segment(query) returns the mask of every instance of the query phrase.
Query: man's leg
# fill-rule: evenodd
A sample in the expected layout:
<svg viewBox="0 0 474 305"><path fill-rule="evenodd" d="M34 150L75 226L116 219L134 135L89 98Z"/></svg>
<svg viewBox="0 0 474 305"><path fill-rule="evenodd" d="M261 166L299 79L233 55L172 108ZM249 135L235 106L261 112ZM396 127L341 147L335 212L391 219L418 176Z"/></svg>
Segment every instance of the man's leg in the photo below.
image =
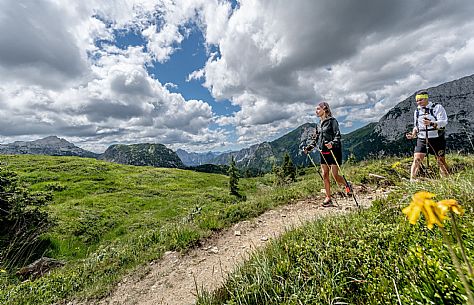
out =
<svg viewBox="0 0 474 305"><path fill-rule="evenodd" d="M439 166L440 170L440 173L442 177L445 177L449 175L448 166L445 159L445 158L444 154L443 156L437 156L437 162Z"/></svg>
<svg viewBox="0 0 474 305"><path fill-rule="evenodd" d="M432 148L436 157L437 161L440 171L441 177L445 177L449 175L448 167L445 159L446 145L446 141L444 137L438 137L433 140L433 146Z"/></svg>
<svg viewBox="0 0 474 305"><path fill-rule="evenodd" d="M410 180L414 181L416 177L421 164L425 156L425 153L415 152L414 155L414 159L411 168L410 176Z"/></svg>

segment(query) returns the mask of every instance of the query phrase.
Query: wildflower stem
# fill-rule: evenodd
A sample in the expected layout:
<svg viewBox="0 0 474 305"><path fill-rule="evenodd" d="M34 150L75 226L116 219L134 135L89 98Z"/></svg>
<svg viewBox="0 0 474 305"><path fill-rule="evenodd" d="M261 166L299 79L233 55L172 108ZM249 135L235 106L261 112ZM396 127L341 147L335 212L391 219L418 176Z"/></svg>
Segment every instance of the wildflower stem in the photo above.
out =
<svg viewBox="0 0 474 305"><path fill-rule="evenodd" d="M392 278L395 289L396 295L397 295L398 303L401 305L402 305L400 298L400 297L397 287L396 283L394 278Z"/></svg>
<svg viewBox="0 0 474 305"><path fill-rule="evenodd" d="M463 242L462 243L460 232L458 228L456 217L455 213L453 213L451 212L453 223L453 229L454 229L457 241L461 250L461 253L464 260L468 268L469 276L472 278L474 278L474 274L472 266L469 261L465 253L465 250Z"/></svg>
<svg viewBox="0 0 474 305"><path fill-rule="evenodd" d="M443 238L448 247L451 258L455 266L457 272L465 289L468 299L468 300L467 304L472 305L474 305L474 298L472 294L472 292L469 286L466 278L463 272L462 271L459 261L453 249L450 241L443 227L440 227L441 233L442 231Z"/></svg>

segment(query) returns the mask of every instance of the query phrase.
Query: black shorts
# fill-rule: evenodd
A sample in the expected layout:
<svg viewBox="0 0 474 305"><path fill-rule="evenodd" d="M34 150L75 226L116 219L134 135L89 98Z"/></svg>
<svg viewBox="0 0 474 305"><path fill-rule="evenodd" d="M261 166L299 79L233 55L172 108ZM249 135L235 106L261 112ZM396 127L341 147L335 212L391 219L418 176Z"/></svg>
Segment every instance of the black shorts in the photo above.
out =
<svg viewBox="0 0 474 305"><path fill-rule="evenodd" d="M439 157L445 156L446 142L445 137L439 137L435 138L429 138L428 141L428 153L437 156L441 156ZM424 138L417 138L417 143L414 152L417 153L422 153L426 154L427 153L426 144L426 139Z"/></svg>
<svg viewBox="0 0 474 305"><path fill-rule="evenodd" d="M337 162L340 166L342 163L342 150L340 149L333 149L334 156L336 157L336 162L330 151L324 151L320 152L320 156L321 164L334 165L336 165L336 163L337 160Z"/></svg>

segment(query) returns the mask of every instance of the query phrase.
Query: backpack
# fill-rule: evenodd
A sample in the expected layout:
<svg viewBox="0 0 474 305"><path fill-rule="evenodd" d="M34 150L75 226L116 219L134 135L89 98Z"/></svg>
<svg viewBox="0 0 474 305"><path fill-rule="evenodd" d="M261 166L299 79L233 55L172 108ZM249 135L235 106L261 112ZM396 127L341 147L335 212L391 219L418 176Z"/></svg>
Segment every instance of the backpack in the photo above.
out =
<svg viewBox="0 0 474 305"><path fill-rule="evenodd" d="M444 137L445 135L445 127L440 128L436 129L432 127L430 127L426 129L426 131L430 131L437 130L438 132L438 136L440 137ZM434 108L439 104L437 103L432 103L432 106L428 108L429 114L436 119L438 118L434 115ZM420 114L420 110L417 106L416 111L416 121L418 125L418 121Z"/></svg>

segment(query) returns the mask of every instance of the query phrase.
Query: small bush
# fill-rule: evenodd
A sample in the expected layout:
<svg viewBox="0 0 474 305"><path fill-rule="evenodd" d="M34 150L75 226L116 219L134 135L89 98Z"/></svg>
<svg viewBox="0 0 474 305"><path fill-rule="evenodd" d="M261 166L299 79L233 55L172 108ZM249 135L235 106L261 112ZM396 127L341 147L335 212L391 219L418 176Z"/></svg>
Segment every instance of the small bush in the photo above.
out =
<svg viewBox="0 0 474 305"><path fill-rule="evenodd" d="M17 175L13 172L0 169L0 264L7 268L22 266L28 263L42 255L48 245L48 240L40 238L43 234L52 226L53 222L43 208L46 205L51 202L51 195L47 193L32 193L23 185L20 182Z"/></svg>

